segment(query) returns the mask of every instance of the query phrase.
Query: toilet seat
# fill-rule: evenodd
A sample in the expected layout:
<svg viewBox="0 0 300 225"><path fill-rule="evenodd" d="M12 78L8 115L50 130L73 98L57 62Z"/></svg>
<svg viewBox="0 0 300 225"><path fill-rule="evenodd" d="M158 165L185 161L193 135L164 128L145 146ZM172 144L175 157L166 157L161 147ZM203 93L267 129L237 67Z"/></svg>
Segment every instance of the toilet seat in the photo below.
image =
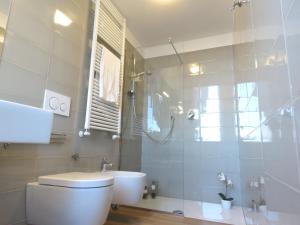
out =
<svg viewBox="0 0 300 225"><path fill-rule="evenodd" d="M45 185L62 187L73 188L97 188L110 186L114 184L114 177L110 175L104 174L98 173L100 172L91 173L71 172L73 173L55 174L57 175L40 176L38 179L38 183L41 185Z"/></svg>

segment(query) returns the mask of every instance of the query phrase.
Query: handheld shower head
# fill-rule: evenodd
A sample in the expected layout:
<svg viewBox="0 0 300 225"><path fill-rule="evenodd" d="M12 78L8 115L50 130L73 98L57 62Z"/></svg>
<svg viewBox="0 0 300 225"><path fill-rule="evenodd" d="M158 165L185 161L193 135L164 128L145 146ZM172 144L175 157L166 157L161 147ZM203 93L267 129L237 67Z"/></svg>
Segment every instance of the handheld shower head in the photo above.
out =
<svg viewBox="0 0 300 225"><path fill-rule="evenodd" d="M147 70L145 74L148 76L151 76L152 74L153 73L149 70Z"/></svg>
<svg viewBox="0 0 300 225"><path fill-rule="evenodd" d="M153 73L149 70L146 71L144 71L133 75L130 77L134 79L135 78L139 78L139 77L147 75L147 76L151 76L152 74Z"/></svg>

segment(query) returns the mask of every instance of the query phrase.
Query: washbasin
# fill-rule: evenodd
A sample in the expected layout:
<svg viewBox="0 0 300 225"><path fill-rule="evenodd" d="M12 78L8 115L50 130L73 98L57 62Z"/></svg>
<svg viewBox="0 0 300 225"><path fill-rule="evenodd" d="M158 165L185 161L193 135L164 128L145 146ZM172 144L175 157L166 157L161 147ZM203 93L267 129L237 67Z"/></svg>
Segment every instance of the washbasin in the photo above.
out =
<svg viewBox="0 0 300 225"><path fill-rule="evenodd" d="M101 172L114 177L113 198L112 204L126 205L130 205L135 204L141 200L143 195L144 188L146 184L146 174L144 173L139 172L119 171L104 171L106 172Z"/></svg>

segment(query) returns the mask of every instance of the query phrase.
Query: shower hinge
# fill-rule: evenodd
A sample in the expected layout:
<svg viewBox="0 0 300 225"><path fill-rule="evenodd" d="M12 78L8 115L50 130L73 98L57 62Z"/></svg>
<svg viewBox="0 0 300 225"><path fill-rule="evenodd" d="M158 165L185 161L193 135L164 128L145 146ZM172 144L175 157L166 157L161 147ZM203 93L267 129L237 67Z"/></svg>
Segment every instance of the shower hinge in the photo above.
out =
<svg viewBox="0 0 300 225"><path fill-rule="evenodd" d="M231 9L231 11L234 11L238 6L240 8L245 5L250 3L252 1L250 0L235 0Z"/></svg>

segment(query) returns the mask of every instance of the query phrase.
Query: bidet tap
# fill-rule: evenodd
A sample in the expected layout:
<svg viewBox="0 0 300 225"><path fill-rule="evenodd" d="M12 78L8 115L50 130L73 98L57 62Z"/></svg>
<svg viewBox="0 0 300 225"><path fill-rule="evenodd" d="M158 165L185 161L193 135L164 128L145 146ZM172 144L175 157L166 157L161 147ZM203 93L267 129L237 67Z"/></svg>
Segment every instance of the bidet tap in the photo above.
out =
<svg viewBox="0 0 300 225"><path fill-rule="evenodd" d="M114 165L111 163L104 157L102 160L101 165L101 171L103 172L107 171L108 168L110 167L110 168Z"/></svg>

